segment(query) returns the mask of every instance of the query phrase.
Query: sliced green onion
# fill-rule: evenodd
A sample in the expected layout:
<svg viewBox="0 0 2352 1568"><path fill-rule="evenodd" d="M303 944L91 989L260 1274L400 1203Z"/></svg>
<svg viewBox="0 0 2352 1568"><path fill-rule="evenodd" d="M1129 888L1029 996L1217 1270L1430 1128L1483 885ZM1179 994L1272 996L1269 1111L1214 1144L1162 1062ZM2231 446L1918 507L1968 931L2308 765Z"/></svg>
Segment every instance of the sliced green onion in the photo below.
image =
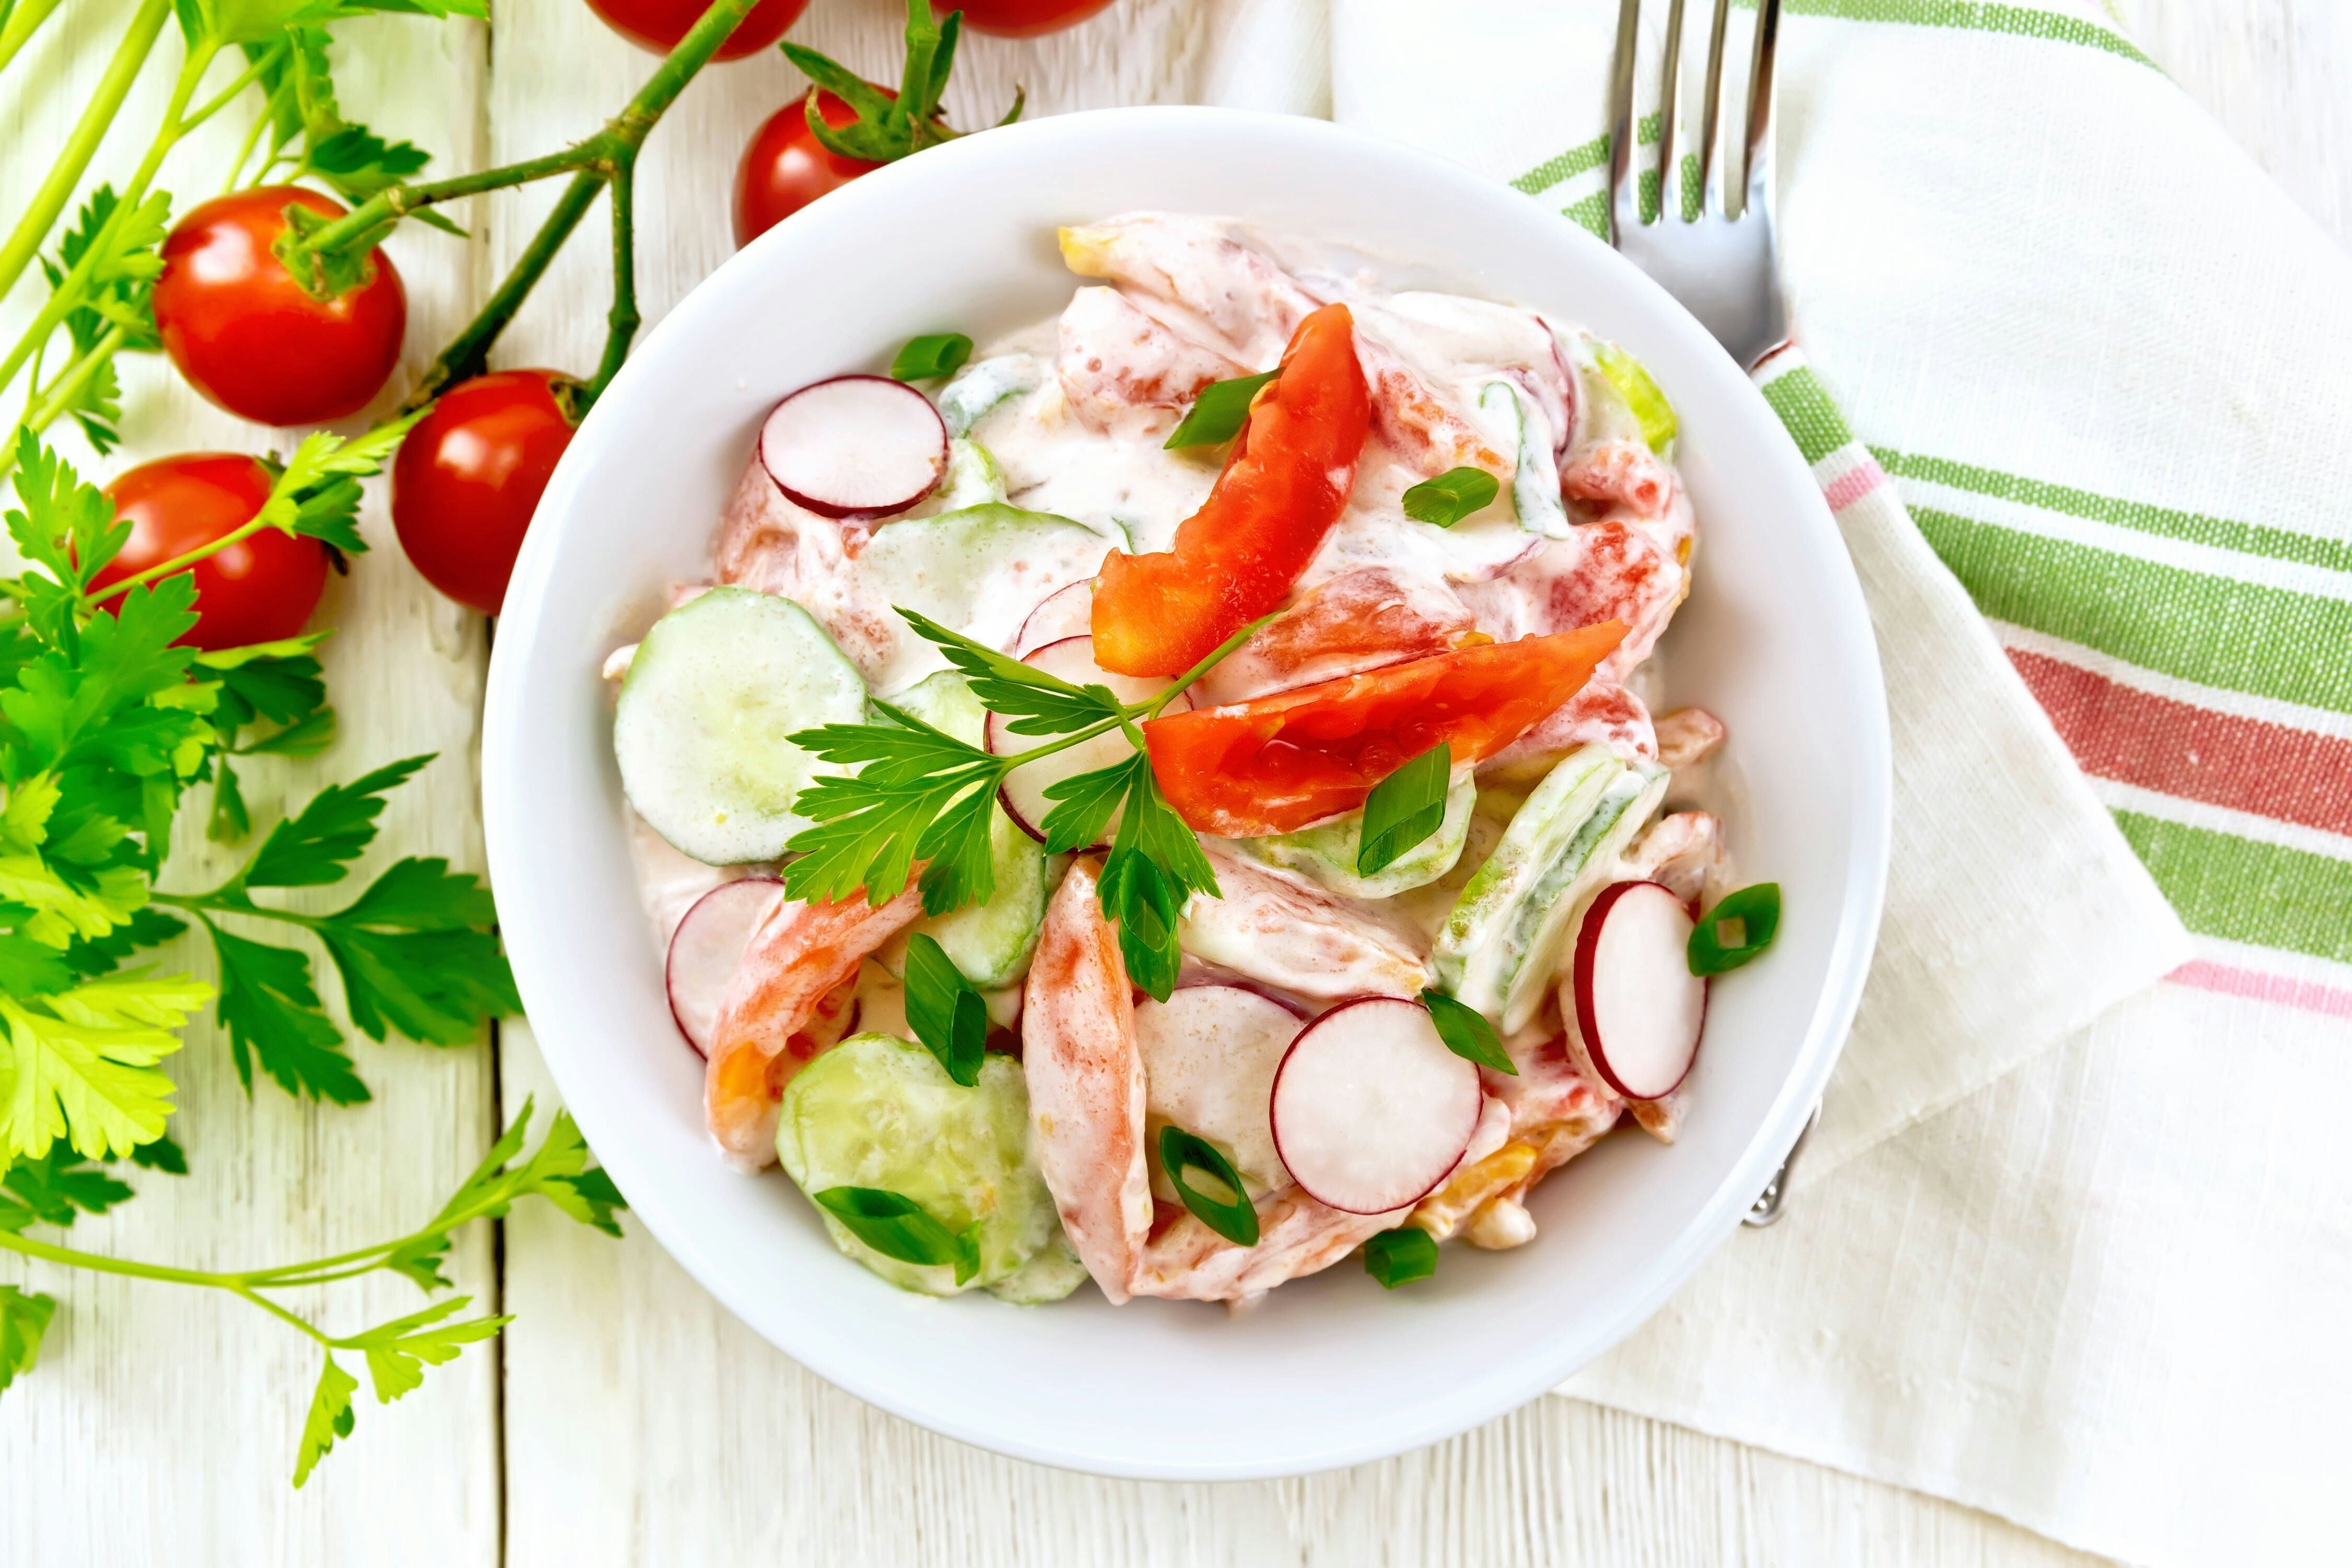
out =
<svg viewBox="0 0 2352 1568"><path fill-rule="evenodd" d="M932 1053L951 1079L964 1088L975 1087L983 1058L988 1019L985 1003L932 936L918 932L909 941L905 968L905 1003L908 1020L919 1041Z"/></svg>
<svg viewBox="0 0 2352 1568"><path fill-rule="evenodd" d="M947 376L966 363L973 349L972 339L960 332L919 336L910 340L898 351L890 366L889 375L903 383Z"/></svg>
<svg viewBox="0 0 2352 1568"><path fill-rule="evenodd" d="M841 1222L859 1241L886 1257L918 1266L953 1265L956 1284L964 1284L978 1271L977 1226L953 1233L916 1202L890 1190L837 1185L814 1194L814 1201Z"/></svg>
<svg viewBox="0 0 2352 1568"><path fill-rule="evenodd" d="M1158 1143L1162 1168L1187 1209L1223 1238L1242 1247L1255 1247L1260 1237L1258 1219L1241 1177L1224 1155L1206 1141L1172 1124L1162 1127ZM1186 1178L1187 1170L1215 1180L1231 1196L1223 1198L1198 1190Z"/></svg>
<svg viewBox="0 0 2352 1568"><path fill-rule="evenodd" d="M1438 1257L1438 1244L1427 1232L1409 1224L1396 1229L1377 1234L1365 1242L1364 1263L1366 1272L1389 1289L1433 1275Z"/></svg>
<svg viewBox="0 0 2352 1568"><path fill-rule="evenodd" d="M1232 440L1245 420L1251 400L1257 391L1278 374L1278 369L1265 373L1215 382L1203 388L1164 445L1166 450L1212 445Z"/></svg>
<svg viewBox="0 0 2352 1568"><path fill-rule="evenodd" d="M1450 744L1443 742L1407 762L1376 784L1364 803L1357 867L1360 876L1374 876L1437 831L1443 820L1451 772Z"/></svg>
<svg viewBox="0 0 2352 1568"><path fill-rule="evenodd" d="M1402 509L1409 519L1440 527L1451 528L1491 503L1498 495L1501 484L1494 475L1475 467L1463 466L1412 486L1402 495Z"/></svg>
<svg viewBox="0 0 2352 1568"><path fill-rule="evenodd" d="M1442 1040L1452 1052L1477 1065L1508 1076L1517 1076L1517 1070L1502 1046L1495 1027L1482 1013L1451 996L1430 989L1422 993L1419 1000L1426 1007Z"/></svg>
<svg viewBox="0 0 2352 1568"><path fill-rule="evenodd" d="M1740 967L1759 955L1773 942L1780 912L1780 891L1777 883L1754 884L1727 895L1699 919L1688 941L1686 952L1689 970L1695 975L1712 976Z"/></svg>

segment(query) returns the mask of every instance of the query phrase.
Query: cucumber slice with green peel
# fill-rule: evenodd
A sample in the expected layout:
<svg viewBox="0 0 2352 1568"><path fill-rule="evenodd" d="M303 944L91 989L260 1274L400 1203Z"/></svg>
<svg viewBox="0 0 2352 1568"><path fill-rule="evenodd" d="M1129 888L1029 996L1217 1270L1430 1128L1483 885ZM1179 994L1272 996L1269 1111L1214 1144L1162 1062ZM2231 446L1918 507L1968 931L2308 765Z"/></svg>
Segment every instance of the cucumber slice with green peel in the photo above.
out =
<svg viewBox="0 0 2352 1568"><path fill-rule="evenodd" d="M995 887L989 900L940 915L922 917L897 937L879 957L894 974L904 973L901 959L907 941L915 933L932 935L959 971L977 988L985 991L1006 986L1025 973L1040 933L1048 900L1046 855L1041 844L1013 823L1000 805L992 809L989 833ZM956 739L981 745L987 714L962 675L942 670L894 699L894 705Z"/></svg>
<svg viewBox="0 0 2352 1568"><path fill-rule="evenodd" d="M959 1087L926 1048L890 1036L866 1033L844 1041L803 1068L787 1086L778 1112L777 1152L785 1172L809 1194L836 1186L879 1188L917 1202L952 1234L974 1231L980 1268L960 1287L950 1265L915 1265L887 1258L863 1244L829 1214L819 1211L839 1250L891 1283L910 1291L940 1296L1011 1281L1061 1234L1057 1212L1029 1151L1028 1094L1020 1063L992 1052L983 1061L974 1088Z"/></svg>
<svg viewBox="0 0 2352 1568"><path fill-rule="evenodd" d="M1591 744L1558 763L1515 816L1493 854L1467 885L1433 945L1432 965L1439 988L1487 1016L1507 1035L1527 1026L1542 1001L1582 900L1605 879L1614 859L1664 798L1669 771L1650 764L1621 763L1606 747Z"/></svg>
<svg viewBox="0 0 2352 1568"><path fill-rule="evenodd" d="M1481 408L1507 410L1517 431L1515 466L1511 489L1516 518L1521 530L1552 538L1567 538L1571 526L1562 501L1559 470L1550 429L1531 416L1526 396L1509 382L1498 381L1486 384L1480 395Z"/></svg>
<svg viewBox="0 0 2352 1568"><path fill-rule="evenodd" d="M1058 1230L1047 1246L1005 1279L986 1288L990 1295L1005 1303L1021 1306L1042 1305L1063 1300L1090 1278L1088 1272L1064 1235Z"/></svg>
<svg viewBox="0 0 2352 1568"><path fill-rule="evenodd" d="M1363 813L1360 808L1331 820L1287 834L1239 841L1244 850L1262 861L1306 876L1340 896L1373 900L1388 898L1424 886L1445 876L1460 859L1478 794L1472 773L1465 768L1450 782L1441 825L1434 833L1381 870L1368 877L1358 872Z"/></svg>
<svg viewBox="0 0 2352 1568"><path fill-rule="evenodd" d="M941 390L937 404L950 436L964 437L988 415L1009 399L1033 391L1042 383L1043 366L1035 354L1016 353L991 357L968 366Z"/></svg>
<svg viewBox="0 0 2352 1568"><path fill-rule="evenodd" d="M993 501L933 516L895 521L876 530L854 565L864 595L886 606L910 609L992 647L1011 647L1028 613L1050 593L1095 576L1108 550L1129 543L1066 517L1026 510ZM876 670L876 689L887 697L947 665L934 646L903 628Z"/></svg>
<svg viewBox="0 0 2352 1568"><path fill-rule="evenodd" d="M716 866L774 859L807 822L791 810L795 796L814 776L843 772L789 742L787 735L825 723L857 723L866 710L866 690L859 673L805 610L785 598L722 585L665 615L639 643L618 697L613 739L626 796L638 814L667 842L686 855Z"/></svg>

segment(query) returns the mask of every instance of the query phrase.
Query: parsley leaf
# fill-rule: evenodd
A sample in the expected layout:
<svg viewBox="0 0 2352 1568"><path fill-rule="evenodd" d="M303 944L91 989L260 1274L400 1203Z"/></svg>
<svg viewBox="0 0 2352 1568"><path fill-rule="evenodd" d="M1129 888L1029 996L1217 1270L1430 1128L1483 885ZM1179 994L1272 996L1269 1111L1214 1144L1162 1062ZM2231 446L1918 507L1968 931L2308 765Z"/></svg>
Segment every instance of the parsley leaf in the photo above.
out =
<svg viewBox="0 0 2352 1568"><path fill-rule="evenodd" d="M30 1371L35 1366L43 1335L55 1311L56 1300L46 1295L26 1292L15 1286L0 1285L0 1392L5 1392L17 1375Z"/></svg>
<svg viewBox="0 0 2352 1568"><path fill-rule="evenodd" d="M513 1319L510 1315L487 1316L452 1323L446 1321L470 1304L470 1297L455 1297L336 1342L363 1352L376 1396L380 1404L389 1404L422 1385L425 1364L442 1364L457 1357L465 1345L494 1336Z"/></svg>
<svg viewBox="0 0 2352 1568"><path fill-rule="evenodd" d="M389 793L436 758L428 752L386 764L347 784L324 787L298 815L277 824L231 886L286 888L331 884L348 874L348 863L362 853L373 841Z"/></svg>
<svg viewBox="0 0 2352 1568"><path fill-rule="evenodd" d="M292 1482L299 1490L338 1438L350 1436L355 1424L351 1397L359 1385L329 1352L325 1356L320 1376L305 1416Z"/></svg>
<svg viewBox="0 0 2352 1568"><path fill-rule="evenodd" d="M782 869L789 898L840 901L863 889L870 904L877 907L903 890L918 859L923 860L922 884L926 911L937 914L992 896L995 881L988 838L988 817L1006 761L948 735L909 714L877 700L874 706L896 724L835 724L794 733L787 739L829 762L862 765L855 774L820 776L802 790L793 807L813 823L787 843L800 856Z"/></svg>
<svg viewBox="0 0 2352 1568"><path fill-rule="evenodd" d="M0 996L0 1017L7 1035L0 1044L0 1155L42 1157L61 1139L90 1159L123 1153L163 1134L173 1085L153 1065L183 1044L175 1032L210 994L208 988L184 976L156 978L136 972L86 983L38 998Z"/></svg>
<svg viewBox="0 0 2352 1568"><path fill-rule="evenodd" d="M1160 790L1147 753L1139 752L1126 764L1130 774L1117 836L1100 878L1099 895L1103 909L1118 923L1121 951L1132 982L1163 1003L1171 994L1179 970L1178 926L1183 905L1192 892L1216 897L1219 884L1194 832L1179 817Z"/></svg>
<svg viewBox="0 0 2352 1568"><path fill-rule="evenodd" d="M325 1015L311 980L308 957L296 950L267 944L225 931L208 919L205 922L218 961L220 980L215 1018L228 1037L239 1082L250 1091L256 1064L288 1093L340 1104L360 1103L372 1098L347 1052L341 1032Z"/></svg>
<svg viewBox="0 0 2352 1568"><path fill-rule="evenodd" d="M71 1226L79 1212L99 1215L133 1195L132 1189L84 1160L60 1141L43 1158L21 1158L0 1169L0 1232L16 1232L35 1223L58 1226Z"/></svg>
<svg viewBox="0 0 2352 1568"><path fill-rule="evenodd" d="M952 631L916 612L894 605L894 610L919 635L940 647L951 665L966 676L974 696L989 710L1012 720L1007 728L1013 733L1027 736L1055 736L1096 723L1125 717L1126 711L1114 693L1101 684L1076 685Z"/></svg>
<svg viewBox="0 0 2352 1568"><path fill-rule="evenodd" d="M111 358L120 352L152 352L161 347L152 309L152 288L162 266L159 250L169 218L170 196L157 192L118 218L119 199L111 186L103 184L90 194L71 228L61 237L57 262L43 257L38 263L54 294L71 288L71 301L62 318L72 353L68 363L37 395L54 413L70 413L100 457L120 444L120 385ZM102 238L105 249L92 253Z"/></svg>

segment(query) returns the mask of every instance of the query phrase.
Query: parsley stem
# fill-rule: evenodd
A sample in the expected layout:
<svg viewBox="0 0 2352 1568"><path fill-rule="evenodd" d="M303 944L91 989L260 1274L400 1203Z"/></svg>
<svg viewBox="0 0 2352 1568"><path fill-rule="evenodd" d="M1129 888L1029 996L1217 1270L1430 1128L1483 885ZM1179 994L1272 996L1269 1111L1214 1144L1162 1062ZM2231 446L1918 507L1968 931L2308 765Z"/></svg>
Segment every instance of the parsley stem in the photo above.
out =
<svg viewBox="0 0 2352 1568"><path fill-rule="evenodd" d="M236 1276L176 1268L123 1259L113 1258L37 1241L15 1233L0 1232L0 1247L69 1268L159 1281L235 1290L239 1288Z"/></svg>
<svg viewBox="0 0 2352 1568"><path fill-rule="evenodd" d="M341 1343L289 1310L261 1295L252 1287L239 1283L226 1286L231 1292L293 1327L324 1346L334 1347Z"/></svg>
<svg viewBox="0 0 2352 1568"><path fill-rule="evenodd" d="M268 517L266 509L255 518L225 534L178 557L118 581L86 595L84 605L93 609L107 600L131 589L182 573L203 560L240 542L265 529L276 526Z"/></svg>
<svg viewBox="0 0 2352 1568"><path fill-rule="evenodd" d="M225 108L271 68L280 63L289 51L290 46L282 37L261 51L242 73L218 92L186 116L178 127L181 136L190 132Z"/></svg>
<svg viewBox="0 0 2352 1568"><path fill-rule="evenodd" d="M1249 622L1173 680L1170 686L1151 698L1127 706L1121 710L1128 716L1149 719L1157 717L1176 696L1188 689L1216 665L1235 651L1279 612L1274 612Z"/></svg>
<svg viewBox="0 0 2352 1568"><path fill-rule="evenodd" d="M5 23L0 23L0 72L4 70L51 12L57 8L61 0L17 0L13 7L0 7L0 16L5 16Z"/></svg>
<svg viewBox="0 0 2352 1568"><path fill-rule="evenodd" d="M27 204L15 230L0 247L0 295L5 295L16 283L68 202L105 133L110 127L173 12L172 0L142 0L79 121L59 152L46 181ZM0 386L5 386L17 366L12 363L0 375Z"/></svg>

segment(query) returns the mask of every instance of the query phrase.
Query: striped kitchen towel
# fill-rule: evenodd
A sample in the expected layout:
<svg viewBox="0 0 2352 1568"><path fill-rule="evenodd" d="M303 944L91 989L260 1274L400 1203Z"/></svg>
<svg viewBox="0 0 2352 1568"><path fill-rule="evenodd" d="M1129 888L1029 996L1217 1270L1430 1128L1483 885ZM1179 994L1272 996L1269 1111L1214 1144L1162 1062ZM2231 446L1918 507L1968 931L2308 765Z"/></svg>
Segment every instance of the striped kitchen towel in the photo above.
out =
<svg viewBox="0 0 2352 1568"><path fill-rule="evenodd" d="M2089 0L1789 0L1782 63L1780 172L1785 271L1804 361L1768 366L1765 389L1821 476L1851 542L1863 512L1896 513L1964 589L2112 821L2193 935L2162 984L2115 1007L2065 1018L2057 1044L1801 1191L1779 1230L1738 1238L1653 1322L1567 1391L1979 1506L2084 1549L2159 1564L2340 1560L2352 1531L2352 1168L2336 1127L2352 1089L2352 265ZM1330 16L1334 115L1458 157L1598 232L1602 226L1603 107L1617 0L1466 0L1438 20L1413 0L1334 0ZM1999 948L1952 942L1943 966L2000 989ZM1710 5L1694 5L1684 56L1696 78ZM1868 1001L1841 1079L1877 1050ZM2064 910L2071 889L2057 879L2013 897ZM1743 75L1750 0L1733 23L1732 75ZM1960 915L2007 927L2021 910L1980 906ZM1981 884L1954 877L1948 901L1980 900Z"/></svg>

